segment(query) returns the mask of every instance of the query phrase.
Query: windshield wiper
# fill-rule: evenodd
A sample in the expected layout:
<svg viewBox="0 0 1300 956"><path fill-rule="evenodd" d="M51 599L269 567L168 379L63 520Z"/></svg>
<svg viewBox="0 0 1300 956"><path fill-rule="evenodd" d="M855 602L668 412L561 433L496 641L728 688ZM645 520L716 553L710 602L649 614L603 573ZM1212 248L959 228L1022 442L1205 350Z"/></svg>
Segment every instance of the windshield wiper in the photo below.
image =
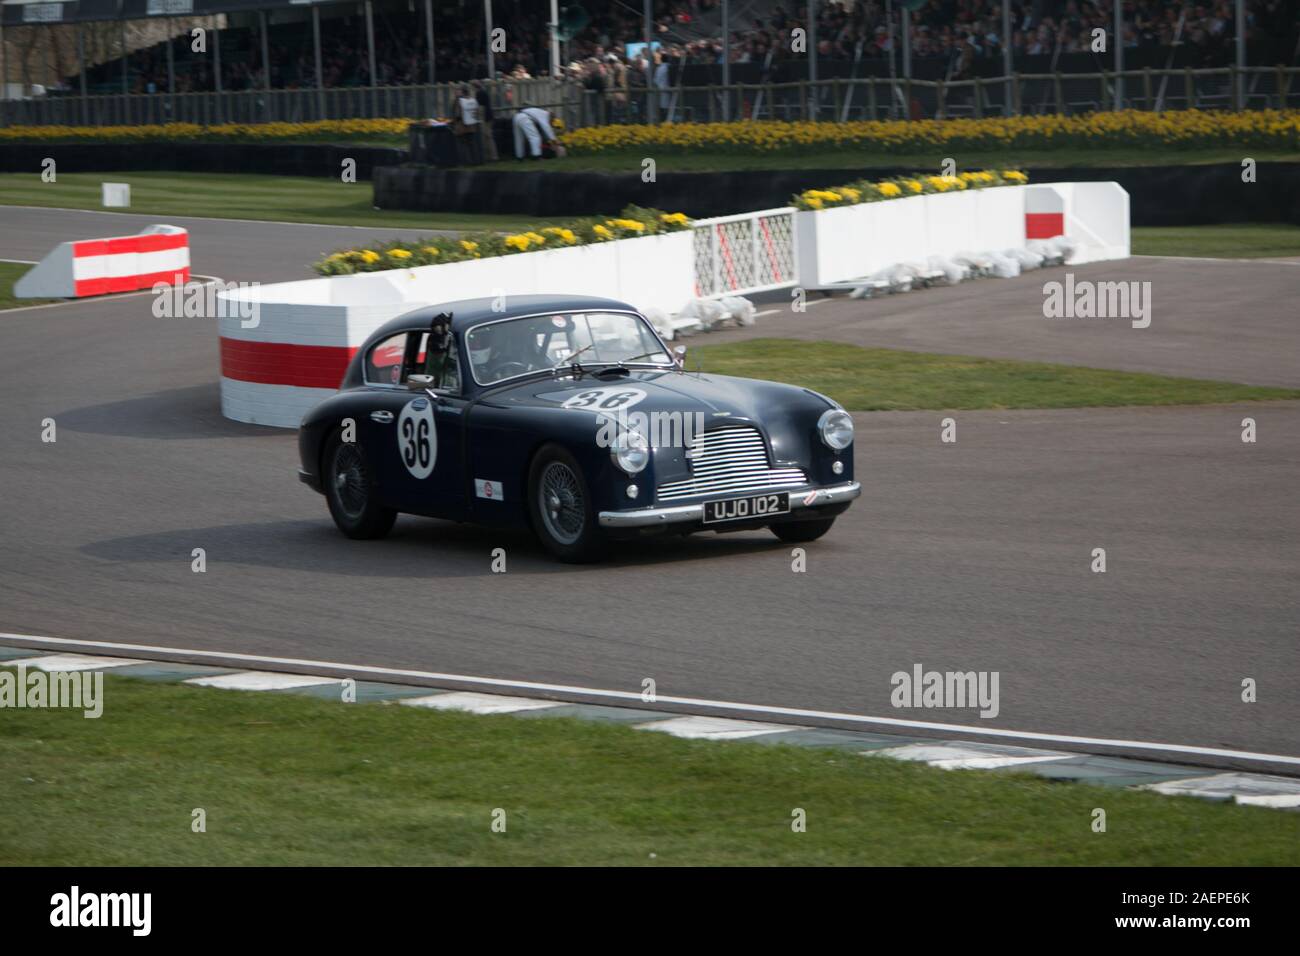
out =
<svg viewBox="0 0 1300 956"><path fill-rule="evenodd" d="M653 350L629 358L620 360L617 364L624 364L634 362L640 359L650 357L656 355L661 355L666 354L659 350ZM660 364L658 363L649 363L652 364Z"/></svg>
<svg viewBox="0 0 1300 956"><path fill-rule="evenodd" d="M595 341L579 350L563 358L552 367L552 371L566 364L580 368L582 367L580 363L574 361L578 356L594 347Z"/></svg>

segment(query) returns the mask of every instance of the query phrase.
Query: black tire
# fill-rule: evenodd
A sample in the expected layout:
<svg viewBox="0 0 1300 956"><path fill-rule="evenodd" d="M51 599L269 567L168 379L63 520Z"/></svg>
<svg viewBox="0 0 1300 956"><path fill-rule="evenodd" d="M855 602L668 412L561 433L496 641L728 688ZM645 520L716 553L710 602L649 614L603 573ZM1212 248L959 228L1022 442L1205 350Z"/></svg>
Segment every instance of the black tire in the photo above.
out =
<svg viewBox="0 0 1300 956"><path fill-rule="evenodd" d="M361 446L356 443L343 443L340 431L335 431L327 441L322 456L322 481L331 516L339 530L351 539L376 539L384 537L392 528L398 513L380 505L373 478L373 471Z"/></svg>
<svg viewBox="0 0 1300 956"><path fill-rule="evenodd" d="M584 563L599 560L608 553L608 540L600 528L590 493L581 468L571 454L559 445L547 444L538 451L530 465L528 481L528 509L534 532L543 545L553 556L566 563Z"/></svg>
<svg viewBox="0 0 1300 956"><path fill-rule="evenodd" d="M776 524L769 526L771 531L782 541L789 543L801 543L810 542L823 536L829 531L835 522L835 517Z"/></svg>

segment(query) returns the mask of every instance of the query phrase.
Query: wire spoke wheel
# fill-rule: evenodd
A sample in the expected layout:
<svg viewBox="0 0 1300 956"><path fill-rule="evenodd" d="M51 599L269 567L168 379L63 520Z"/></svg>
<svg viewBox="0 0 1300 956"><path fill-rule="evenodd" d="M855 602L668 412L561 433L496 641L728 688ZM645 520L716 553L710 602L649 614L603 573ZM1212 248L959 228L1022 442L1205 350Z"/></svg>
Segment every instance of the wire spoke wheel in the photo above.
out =
<svg viewBox="0 0 1300 956"><path fill-rule="evenodd" d="M579 540L586 523L586 506L581 484L577 476L565 462L552 460L544 467L538 489L540 513L549 534L562 544L570 545Z"/></svg>
<svg viewBox="0 0 1300 956"><path fill-rule="evenodd" d="M359 519L365 510L369 496L363 457L355 444L343 443L337 447L333 460L330 478L331 490L339 506L346 516L353 519Z"/></svg>

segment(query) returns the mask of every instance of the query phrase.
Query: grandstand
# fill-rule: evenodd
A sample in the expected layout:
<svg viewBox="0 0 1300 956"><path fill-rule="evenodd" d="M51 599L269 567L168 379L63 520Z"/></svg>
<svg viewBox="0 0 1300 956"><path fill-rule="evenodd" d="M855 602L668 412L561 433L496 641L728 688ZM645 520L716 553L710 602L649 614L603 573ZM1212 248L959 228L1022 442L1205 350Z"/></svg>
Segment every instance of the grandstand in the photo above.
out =
<svg viewBox="0 0 1300 956"><path fill-rule="evenodd" d="M1293 103L1300 90L1293 80L1300 38L1296 0L1245 0L1236 11L1231 1L1124 0L1117 46L1113 0L1010 0L947 0L814 0L811 23L806 8L769 0L595 0L557 5L563 30L558 59L553 58L547 0L366 0L343 3L281 0L3 0L2 122L217 122L446 114L453 82L486 78L506 110L522 96L563 108L571 122L813 115L819 120L882 115L982 115L989 112L1075 112L1124 105L1142 108L1261 106ZM1095 29L1106 33L1106 52L1092 51ZM502 29L501 43L489 50L489 28ZM807 29L807 53L794 40L798 29ZM654 63L643 53L650 35Z"/></svg>

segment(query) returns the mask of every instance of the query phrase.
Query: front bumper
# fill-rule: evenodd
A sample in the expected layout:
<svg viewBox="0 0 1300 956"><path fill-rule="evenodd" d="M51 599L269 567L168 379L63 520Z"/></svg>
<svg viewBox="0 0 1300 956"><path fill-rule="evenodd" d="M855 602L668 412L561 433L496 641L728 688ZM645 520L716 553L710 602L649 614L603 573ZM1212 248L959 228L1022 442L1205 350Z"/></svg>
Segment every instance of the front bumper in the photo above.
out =
<svg viewBox="0 0 1300 956"><path fill-rule="evenodd" d="M300 467L298 470L298 480L307 485L315 491L319 493L323 493L323 488L319 476L308 472Z"/></svg>
<svg viewBox="0 0 1300 956"><path fill-rule="evenodd" d="M613 529L641 528L703 522L703 502L694 504L622 511L601 511L598 516L600 526ZM846 505L861 495L860 482L848 483L818 488L806 487L789 490L791 510L788 514L774 517L788 520L804 510L816 509L831 505ZM706 526L712 530L723 530L729 525L726 521Z"/></svg>

